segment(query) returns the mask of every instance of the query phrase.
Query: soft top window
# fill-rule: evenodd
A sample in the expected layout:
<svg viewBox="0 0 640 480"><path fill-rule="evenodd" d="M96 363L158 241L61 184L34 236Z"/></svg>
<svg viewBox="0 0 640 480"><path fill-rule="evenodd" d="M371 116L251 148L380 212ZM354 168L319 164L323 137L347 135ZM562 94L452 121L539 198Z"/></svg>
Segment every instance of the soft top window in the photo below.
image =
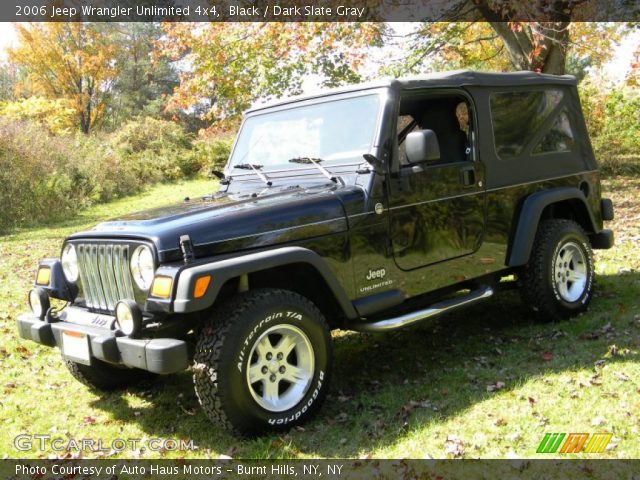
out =
<svg viewBox="0 0 640 480"><path fill-rule="evenodd" d="M519 156L535 137L545 122L563 99L563 91L556 89L493 93L490 98L495 144L497 154L500 158L505 159ZM559 147L562 142L547 138L548 133L536 149L541 153L552 151L554 141ZM564 146L568 145L567 138L573 139L569 126L568 134L564 134Z"/></svg>

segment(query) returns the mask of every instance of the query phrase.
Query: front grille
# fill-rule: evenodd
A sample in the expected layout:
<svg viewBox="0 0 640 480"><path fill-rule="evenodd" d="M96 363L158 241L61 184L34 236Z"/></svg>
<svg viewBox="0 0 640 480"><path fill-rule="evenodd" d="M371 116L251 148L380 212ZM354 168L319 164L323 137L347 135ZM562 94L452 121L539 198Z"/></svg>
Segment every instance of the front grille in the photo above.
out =
<svg viewBox="0 0 640 480"><path fill-rule="evenodd" d="M92 309L114 312L116 303L122 299L134 299L134 293L131 274L129 269L130 249L128 245L108 244L76 244L80 278L82 285L86 306Z"/></svg>

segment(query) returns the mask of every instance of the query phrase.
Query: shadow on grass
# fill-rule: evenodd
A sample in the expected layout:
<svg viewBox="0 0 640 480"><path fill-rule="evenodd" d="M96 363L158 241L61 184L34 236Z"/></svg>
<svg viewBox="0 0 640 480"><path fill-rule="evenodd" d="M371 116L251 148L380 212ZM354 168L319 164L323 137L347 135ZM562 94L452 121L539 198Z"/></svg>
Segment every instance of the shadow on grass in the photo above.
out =
<svg viewBox="0 0 640 480"><path fill-rule="evenodd" d="M498 379L506 382L505 391L530 379L571 369L590 368L607 353L609 344L616 343L620 349L630 346L640 331L640 326L624 308L623 302L636 302L640 274L632 274L597 277L596 295L588 312L572 320L554 324L539 324L521 303L517 292L504 292L481 304L447 315L419 328L375 335L347 334L336 337L333 376L329 397L315 419L299 430L252 439L234 438L209 422L197 405L190 374L186 373L161 379L150 387L150 407L135 409L141 413L137 417L122 394L107 395L95 401L93 406L109 412L118 420L138 423L149 436L192 439L199 448L214 457L224 453L241 458L297 457L301 455L329 457L357 457L372 450L393 445L406 436L409 431L431 422L443 422L475 404L492 397L485 387ZM426 399L436 408L406 409L408 403ZM605 324L611 324L611 331L625 330L625 334L614 338L602 331ZM552 361L542 361L545 350L555 351ZM148 389L130 390L135 395L145 396ZM610 357L608 363L621 357Z"/></svg>

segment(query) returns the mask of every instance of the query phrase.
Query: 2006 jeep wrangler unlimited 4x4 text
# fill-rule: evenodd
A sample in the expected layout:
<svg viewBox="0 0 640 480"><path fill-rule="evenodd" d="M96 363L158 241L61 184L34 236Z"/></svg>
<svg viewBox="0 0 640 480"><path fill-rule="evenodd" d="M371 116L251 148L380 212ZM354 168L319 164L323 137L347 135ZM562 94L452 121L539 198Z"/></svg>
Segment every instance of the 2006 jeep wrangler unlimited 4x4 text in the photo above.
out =
<svg viewBox="0 0 640 480"><path fill-rule="evenodd" d="M222 188L210 196L100 224L65 239L60 258L41 261L29 299L32 313L19 316L17 323L21 337L59 348L71 375L95 389L110 389L133 384L146 376L192 369L196 394L208 418L242 435L290 427L307 419L319 407L328 389L332 361L331 330L340 328L366 332L380 332L405 327L438 314L488 298L512 275L522 292L522 298L542 320L559 320L587 309L594 287L593 248L611 248L614 236L602 223L613 218L612 201L601 198L599 175L585 125L574 78L523 72L504 74L455 72L358 86L256 108L247 112L224 173L216 172ZM50 297L68 302L64 309L50 309Z"/></svg>

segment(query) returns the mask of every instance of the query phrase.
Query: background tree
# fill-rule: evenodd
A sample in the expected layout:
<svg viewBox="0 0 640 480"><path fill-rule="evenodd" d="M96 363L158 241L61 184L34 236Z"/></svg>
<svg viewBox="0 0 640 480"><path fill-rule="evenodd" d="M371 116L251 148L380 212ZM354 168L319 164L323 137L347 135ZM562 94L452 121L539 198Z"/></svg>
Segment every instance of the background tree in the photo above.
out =
<svg viewBox="0 0 640 480"><path fill-rule="evenodd" d="M599 12L593 10L604 5L586 0L540 0L533 2L521 2L514 0L461 0L452 4L444 14L448 22L424 23L410 38L407 61L404 67L408 72L418 70L432 58L436 67L446 64L450 68L454 64L470 68L508 70L528 70L554 74L565 74L569 66L579 71L592 64L597 64L607 57L613 43L624 33L628 32L630 24L585 22L589 18L595 18ZM397 64L393 68L403 68Z"/></svg>
<svg viewBox="0 0 640 480"><path fill-rule="evenodd" d="M580 22L557 24L544 24L533 22L491 23L479 20L474 22L439 22L422 24L407 36L407 55L400 61L386 68L387 72L397 75L442 69L463 68L500 71L527 70L558 74L570 73L582 78L587 67L599 65L609 59L614 45L629 29L627 25L611 23L606 24ZM554 37L547 36L547 30L554 30Z"/></svg>
<svg viewBox="0 0 640 480"><path fill-rule="evenodd" d="M130 118L141 115L159 117L167 116L165 110L169 98L173 91L179 84L179 78L176 70L171 63L165 56L156 54L157 45L164 33L159 23L123 23L113 25L114 31L112 37L116 45L119 68L119 74L114 80L111 92L111 100L107 108L106 120L111 128L115 128Z"/></svg>
<svg viewBox="0 0 640 480"><path fill-rule="evenodd" d="M259 23L164 24L165 34L160 52L185 66L180 73L180 86L176 89L171 105L177 109L200 112L210 121L232 119L258 99L266 99L300 92L305 75L313 74L322 85L331 86L346 82L355 82L360 78L359 71L366 53L365 47L379 45L384 24L349 23Z"/></svg>
<svg viewBox="0 0 640 480"><path fill-rule="evenodd" d="M22 87L24 92L42 95L50 98L68 100L76 112L78 125L85 134L101 122L110 98L112 88L121 68L118 58L118 47L113 38L113 28L103 23L60 23L16 25L19 46L9 51L9 59L26 72L26 78Z"/></svg>
<svg viewBox="0 0 640 480"><path fill-rule="evenodd" d="M9 62L0 63L0 101L7 101L15 99L15 89L19 74L15 65Z"/></svg>

